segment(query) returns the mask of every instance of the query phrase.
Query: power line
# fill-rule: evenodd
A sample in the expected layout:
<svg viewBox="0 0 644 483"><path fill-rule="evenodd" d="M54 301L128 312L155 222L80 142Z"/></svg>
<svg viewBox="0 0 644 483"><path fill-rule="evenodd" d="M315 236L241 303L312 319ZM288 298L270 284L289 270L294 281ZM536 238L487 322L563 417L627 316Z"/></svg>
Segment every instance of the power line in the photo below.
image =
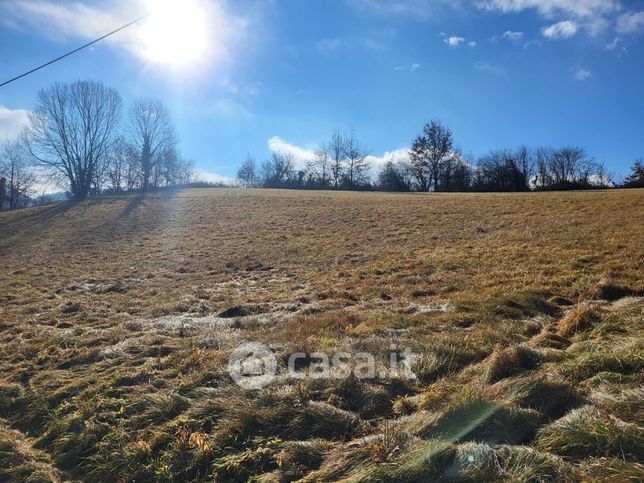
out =
<svg viewBox="0 0 644 483"><path fill-rule="evenodd" d="M39 70L63 59L98 42L108 37L125 29L149 16L149 14L140 17L94 40L79 47L56 58L41 65L15 77L0 84L0 88L17 80L27 76Z"/></svg>

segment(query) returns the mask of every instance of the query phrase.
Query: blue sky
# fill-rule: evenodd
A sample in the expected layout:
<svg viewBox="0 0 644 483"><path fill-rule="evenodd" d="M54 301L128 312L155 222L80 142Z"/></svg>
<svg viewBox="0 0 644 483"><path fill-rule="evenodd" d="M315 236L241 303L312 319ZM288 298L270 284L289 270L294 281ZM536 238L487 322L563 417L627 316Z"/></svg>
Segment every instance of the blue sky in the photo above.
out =
<svg viewBox="0 0 644 483"><path fill-rule="evenodd" d="M453 129L456 142L464 152L477 156L495 147L579 145L616 172L624 175L635 159L644 155L644 0L247 0L223 2L188 0L198 12L198 25L178 26L179 32L164 29L153 56L144 22L92 48L0 89L0 138L14 134L32 107L37 91L55 81L95 78L119 90L127 107L137 97L157 97L169 104L178 128L182 150L202 171L232 177L247 152L260 161L274 150L290 151L301 161L335 129L352 130L371 151L376 165L392 154L400 158L424 123L438 117ZM110 0L99 2L28 0L0 0L0 76L2 81L111 30L153 8L154 0ZM203 34L197 57L176 64L163 58L163 46L180 44L197 30Z"/></svg>

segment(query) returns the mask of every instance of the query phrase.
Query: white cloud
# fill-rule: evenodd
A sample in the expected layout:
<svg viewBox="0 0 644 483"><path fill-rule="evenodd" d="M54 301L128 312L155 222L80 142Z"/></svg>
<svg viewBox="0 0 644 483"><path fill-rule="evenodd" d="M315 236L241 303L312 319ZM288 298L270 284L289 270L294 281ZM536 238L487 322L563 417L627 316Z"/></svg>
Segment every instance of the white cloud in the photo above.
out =
<svg viewBox="0 0 644 483"><path fill-rule="evenodd" d="M542 29L542 35L550 39L565 39L573 37L577 33L578 29L577 25L574 21L566 20L551 25Z"/></svg>
<svg viewBox="0 0 644 483"><path fill-rule="evenodd" d="M595 37L604 32L608 28L611 26L611 22L602 17L596 17L589 19L582 23L582 27L587 31L589 35Z"/></svg>
<svg viewBox="0 0 644 483"><path fill-rule="evenodd" d="M145 13L144 6L141 2L123 2L117 6L114 2L109 6L102 8L91 6L78 2L56 2L44 0L21 0L0 3L0 9L2 13L1 22L8 26L25 30L32 30L53 40L62 41L72 38L94 38L113 30L127 21L138 17ZM128 29L105 40L109 42L121 44L127 47L127 43L136 40L133 29Z"/></svg>
<svg viewBox="0 0 644 483"><path fill-rule="evenodd" d="M624 34L635 34L644 32L644 10L639 12L632 12L626 13L620 16L617 21L617 32Z"/></svg>
<svg viewBox="0 0 644 483"><path fill-rule="evenodd" d="M29 111L22 109L10 109L0 104L0 141L6 140L17 136L28 121Z"/></svg>
<svg viewBox="0 0 644 483"><path fill-rule="evenodd" d="M70 39L92 40L109 32L136 18L148 13L147 2L143 0L110 0L96 4L87 4L76 1L26 0L18 0L9 2L0 2L0 25L19 30L35 32L54 41L66 41ZM203 53L205 58L216 59L229 56L227 43L244 35L247 22L243 19L233 17L225 13L220 2L209 2L205 0L195 0L199 10L203 12L203 17L207 19L205 30L207 38L208 51ZM154 20L152 16L132 26L105 39L104 42L125 49L140 58L149 61L153 60L150 45L146 42L145 31Z"/></svg>
<svg viewBox="0 0 644 483"><path fill-rule="evenodd" d="M317 48L320 53L327 56L331 56L343 46L344 42L339 38L325 38L317 41Z"/></svg>
<svg viewBox="0 0 644 483"><path fill-rule="evenodd" d="M451 48L456 48L460 46L465 40L463 37L457 36L451 36L446 38L445 37L444 42Z"/></svg>
<svg viewBox="0 0 644 483"><path fill-rule="evenodd" d="M452 8L459 8L463 2L460 0L344 0L357 9L366 10L380 15L393 16L405 16L424 21L436 18L445 7Z"/></svg>
<svg viewBox="0 0 644 483"><path fill-rule="evenodd" d="M323 55L328 57L332 57L342 51L353 50L377 51L385 49L386 47L381 41L368 37L349 37L343 38L335 37L333 38L324 38L319 40L316 45L317 50Z"/></svg>
<svg viewBox="0 0 644 483"><path fill-rule="evenodd" d="M562 14L573 15L583 17L607 14L619 10L620 6L619 0L477 0L476 5L480 8L490 10L498 10L504 13L514 13L523 11L529 9L535 9L540 15L550 18L558 14Z"/></svg>
<svg viewBox="0 0 644 483"><path fill-rule="evenodd" d="M529 40L531 41L527 41L523 46L523 49L529 49L535 47L535 48L538 47L542 46L542 42L539 40Z"/></svg>
<svg viewBox="0 0 644 483"><path fill-rule="evenodd" d="M39 197L45 195L59 194L65 190L66 183L60 176L58 173L52 173L51 169L43 166L31 166L29 169L35 178L35 182L32 188L32 196Z"/></svg>
<svg viewBox="0 0 644 483"><path fill-rule="evenodd" d="M214 100L210 106L209 111L211 114L217 117L229 119L236 119L247 118L252 116L251 112L247 109L245 105L235 98L229 97L223 97Z"/></svg>
<svg viewBox="0 0 644 483"><path fill-rule="evenodd" d="M380 156L370 155L366 158L370 165L370 171L372 176L375 176L382 167L389 161L399 162L402 161L409 161L409 148L405 147L403 147L390 151L386 151Z"/></svg>
<svg viewBox="0 0 644 483"><path fill-rule="evenodd" d="M615 37L613 41L612 41L605 45L605 50L610 51L612 51L620 47L621 41L619 37Z"/></svg>
<svg viewBox="0 0 644 483"><path fill-rule="evenodd" d="M260 94L260 90L262 86L262 82L255 82L250 84L245 87L244 92L250 96L256 96Z"/></svg>
<svg viewBox="0 0 644 483"><path fill-rule="evenodd" d="M414 72L421 68L421 64L419 63L413 63L409 65L399 65L394 67L394 70L399 71L405 71Z"/></svg>
<svg viewBox="0 0 644 483"><path fill-rule="evenodd" d="M507 77L507 73L506 69L500 66L492 64L483 61L479 61L474 64L474 68L479 71L496 77L505 78Z"/></svg>
<svg viewBox="0 0 644 483"><path fill-rule="evenodd" d="M609 51L617 51L618 55L620 56L629 53L627 49L623 44L620 38L619 37L615 37L613 41L612 41L607 44L606 45L604 50Z"/></svg>
<svg viewBox="0 0 644 483"><path fill-rule="evenodd" d="M509 40L514 41L519 41L523 39L524 37L524 32L507 31L503 33L502 37Z"/></svg>
<svg viewBox="0 0 644 483"><path fill-rule="evenodd" d="M236 186L238 183L236 179L231 177L221 175L201 169L196 169L196 176L199 181L211 183L218 183L231 186Z"/></svg>
<svg viewBox="0 0 644 483"><path fill-rule="evenodd" d="M471 41L467 43L467 46L470 48L476 48L477 46L477 42L475 41Z"/></svg>
<svg viewBox="0 0 644 483"><path fill-rule="evenodd" d="M297 169L306 167L307 162L313 160L315 156L315 152L313 148L303 147L288 142L279 136L274 136L268 140L268 146L271 152L278 153L285 153L293 155ZM366 159L370 166L370 173L373 177L379 170L383 166L389 161L404 161L409 160L409 148L402 147L397 149L389 151L385 151L382 155L376 155L372 154L368 155Z"/></svg>
<svg viewBox="0 0 644 483"><path fill-rule="evenodd" d="M298 167L304 167L308 161L314 160L315 154L314 149L301 147L286 141L279 136L274 136L269 139L267 143L270 151L274 153L283 153L292 155Z"/></svg>
<svg viewBox="0 0 644 483"><path fill-rule="evenodd" d="M588 79L593 77L593 76L592 72L586 69L580 67L576 67L578 68L575 68L573 74L575 79L579 81L584 81Z"/></svg>

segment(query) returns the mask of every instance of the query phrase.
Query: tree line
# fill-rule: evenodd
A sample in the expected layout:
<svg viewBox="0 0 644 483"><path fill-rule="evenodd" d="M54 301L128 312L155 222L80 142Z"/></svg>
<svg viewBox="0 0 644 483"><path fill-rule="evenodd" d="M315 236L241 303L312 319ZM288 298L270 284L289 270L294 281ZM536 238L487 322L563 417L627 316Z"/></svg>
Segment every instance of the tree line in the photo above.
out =
<svg viewBox="0 0 644 483"><path fill-rule="evenodd" d="M70 83L56 83L40 91L26 127L16 139L7 140L0 145L0 209L13 209L26 206L33 202L38 173L64 186L69 199L80 200L103 193L118 193L188 184L196 181L194 163L181 156L178 147L178 139L170 111L161 101L154 99L139 99L132 104L124 118L122 99L118 91L97 81L86 80ZM354 132L335 131L327 142L322 143L305 163L297 163L293 155L285 152L276 152L259 166L251 156L247 157L238 170L236 179L244 187L401 191L518 191L603 188L617 185L602 163L596 162L580 147L495 150L477 159L465 156L455 144L452 131L437 119L428 123L414 139L405 159L388 159L373 178L371 171L374 159L365 145L359 141ZM637 161L622 186L635 187L644 185L644 163Z"/></svg>
<svg viewBox="0 0 644 483"><path fill-rule="evenodd" d="M304 166L297 167L293 154L278 151L258 167L253 157L247 157L238 169L237 178L242 186L251 187L316 189L330 189L437 192L489 191L494 192L513 192L537 190L559 190L605 188L617 186L613 175L608 172L604 164L595 161L580 147L551 148L547 147L532 149L524 146L514 150L505 149L495 150L477 159L465 156L455 144L452 131L437 119L425 125L420 133L413 141L405 159L388 159L372 180L369 175L372 161L369 149L359 142L353 132L346 134L336 130L328 142L321 144ZM637 162L622 186L629 187L641 186L644 182L641 162Z"/></svg>
<svg viewBox="0 0 644 483"><path fill-rule="evenodd" d="M370 164L369 159L370 151L360 143L353 132L347 134L337 130L332 135L328 142L322 144L316 149L313 158L307 161L306 166L297 168L294 156L290 153L284 152L272 152L272 157L264 162L258 167L254 158L248 156L242 163L237 172L237 178L242 186L248 187L287 188L330 189L341 189L358 190L371 188L369 174Z"/></svg>
<svg viewBox="0 0 644 483"><path fill-rule="evenodd" d="M36 171L63 185L69 198L77 201L102 193L120 193L133 190L143 190L195 182L194 163L183 158L178 149L178 139L169 109L157 99L139 99L131 105L124 119L122 115L123 103L119 92L96 81L86 80L70 83L57 83L39 91L34 108L23 131L17 138L5 141L0 147L0 204L9 209L24 207L31 202L37 182Z"/></svg>

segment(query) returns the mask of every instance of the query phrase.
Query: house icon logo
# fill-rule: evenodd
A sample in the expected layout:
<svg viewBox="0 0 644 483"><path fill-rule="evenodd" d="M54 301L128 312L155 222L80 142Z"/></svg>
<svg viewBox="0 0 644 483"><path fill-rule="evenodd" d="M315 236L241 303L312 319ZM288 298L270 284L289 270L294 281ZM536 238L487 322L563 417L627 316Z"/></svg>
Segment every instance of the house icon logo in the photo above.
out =
<svg viewBox="0 0 644 483"><path fill-rule="evenodd" d="M269 347L257 342L250 342L241 345L234 350L229 357L228 370L231 377L239 386L247 390L262 389L274 379L277 369L277 362L275 356Z"/></svg>

